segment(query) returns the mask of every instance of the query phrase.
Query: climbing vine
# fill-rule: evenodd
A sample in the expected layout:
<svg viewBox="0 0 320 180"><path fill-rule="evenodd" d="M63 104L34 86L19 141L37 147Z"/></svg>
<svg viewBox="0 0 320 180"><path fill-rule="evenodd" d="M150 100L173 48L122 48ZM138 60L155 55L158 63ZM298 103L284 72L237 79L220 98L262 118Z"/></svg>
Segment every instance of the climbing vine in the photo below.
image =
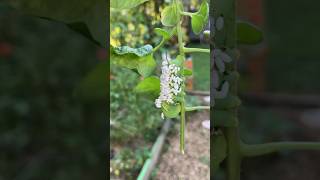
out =
<svg viewBox="0 0 320 180"><path fill-rule="evenodd" d="M197 12L185 12L182 0L172 0L172 2L161 10L161 22L164 27L154 29L155 33L162 38L161 42L154 47L149 44L139 47L122 46L118 47L111 46L111 62L115 65L131 69L142 76L142 80L137 85L134 90L139 93L147 94L152 96L155 103L155 107L161 110L160 114L163 119L168 118L180 118L180 152L184 154L185 144L184 136L185 132L185 112L197 110L208 109L211 107L207 106L187 107L185 101L186 94L185 91L185 83L186 77L192 75L192 70L185 67L185 55L188 53L198 52L203 53L210 53L210 49L192 48L185 47L185 40L183 36L182 25L183 20L187 17L191 17L191 24L193 32L198 35L203 31L207 23L209 15L209 5L207 1L203 0ZM178 54L172 59L164 57L161 62L161 73L160 78L153 73L157 65L154 55L162 46L175 37L177 37ZM111 1L111 8L117 10L133 8L146 1L144 0L140 1L128 0L121 3L117 1Z"/></svg>

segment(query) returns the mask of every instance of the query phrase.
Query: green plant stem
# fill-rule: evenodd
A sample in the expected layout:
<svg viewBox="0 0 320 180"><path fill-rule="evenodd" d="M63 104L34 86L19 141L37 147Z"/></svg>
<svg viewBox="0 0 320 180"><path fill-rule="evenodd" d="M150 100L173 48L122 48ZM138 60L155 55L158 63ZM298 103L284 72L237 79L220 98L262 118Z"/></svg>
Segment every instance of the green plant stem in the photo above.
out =
<svg viewBox="0 0 320 180"><path fill-rule="evenodd" d="M210 49L196 48L188 48L184 47L184 52L187 53L192 53L196 52L205 53L210 53Z"/></svg>
<svg viewBox="0 0 320 180"><path fill-rule="evenodd" d="M182 28L180 23L177 24L177 32L178 36L179 50L179 54L183 56L184 58L185 56L185 52L183 40Z"/></svg>
<svg viewBox="0 0 320 180"><path fill-rule="evenodd" d="M185 139L184 141L185 131L184 133L185 127L185 103L183 100L181 103L181 112L180 127L180 151L183 155L184 154L185 142L184 143Z"/></svg>
<svg viewBox="0 0 320 180"><path fill-rule="evenodd" d="M255 145L250 145L242 144L241 147L241 152L244 157L252 157L264 155L277 152L279 151L296 150L320 150L320 143L314 142L276 142L272 143L268 143Z"/></svg>
<svg viewBox="0 0 320 180"><path fill-rule="evenodd" d="M153 49L153 52L155 52L159 50L166 42L167 41L164 37L159 44Z"/></svg>
<svg viewBox="0 0 320 180"><path fill-rule="evenodd" d="M224 133L226 137L227 143L227 152L228 156L226 160L227 167L227 179L230 180L240 180L240 173L242 157L240 151L240 141L238 129L237 127L229 127L224 129Z"/></svg>
<svg viewBox="0 0 320 180"><path fill-rule="evenodd" d="M185 111L187 111L188 113L188 111L203 110L210 110L210 106L195 106L193 107L185 107Z"/></svg>
<svg viewBox="0 0 320 180"><path fill-rule="evenodd" d="M180 151L183 155L184 153L185 143L184 139L185 131L185 94L182 95L181 108L181 112L180 117L181 115L180 122ZM178 40L179 48L179 53L183 59L183 63L184 65L185 57L184 47L183 38L183 34L181 24L181 16L177 25L176 24ZM176 0L172 2L175 3L179 3L180 1L181 0ZM183 67L182 65L182 69L183 71ZM183 86L183 90L184 92L184 88Z"/></svg>
<svg viewBox="0 0 320 180"><path fill-rule="evenodd" d="M180 12L181 15L190 16L190 17L194 14L196 13L186 12Z"/></svg>

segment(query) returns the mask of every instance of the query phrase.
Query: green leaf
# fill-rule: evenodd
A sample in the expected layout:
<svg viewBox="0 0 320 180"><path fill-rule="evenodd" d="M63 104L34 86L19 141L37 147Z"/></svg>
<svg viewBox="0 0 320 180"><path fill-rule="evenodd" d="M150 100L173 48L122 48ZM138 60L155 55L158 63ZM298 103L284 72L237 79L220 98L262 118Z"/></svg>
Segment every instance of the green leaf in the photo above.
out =
<svg viewBox="0 0 320 180"><path fill-rule="evenodd" d="M155 76L151 76L151 77L146 78L139 82L139 84L135 87L134 91L138 93L149 93L157 95L159 95L160 91L160 82L159 78Z"/></svg>
<svg viewBox="0 0 320 180"><path fill-rule="evenodd" d="M116 65L130 69L136 69L138 67L139 63L139 57L135 55L131 54L121 55L116 54L111 52L110 59L111 63L115 65Z"/></svg>
<svg viewBox="0 0 320 180"><path fill-rule="evenodd" d="M149 0L111 0L110 5L110 7L118 10L128 9L133 8Z"/></svg>
<svg viewBox="0 0 320 180"><path fill-rule="evenodd" d="M263 40L263 34L261 30L257 27L252 24L245 22L237 22L237 42L240 44L246 44L251 45L259 43Z"/></svg>
<svg viewBox="0 0 320 180"><path fill-rule="evenodd" d="M204 27L203 22L203 17L202 15L194 14L193 16L192 14L191 26L192 24L192 29L195 34L200 34L200 33Z"/></svg>
<svg viewBox="0 0 320 180"><path fill-rule="evenodd" d="M186 76L192 76L193 72L192 74L192 70L188 69L184 69L183 71L183 75Z"/></svg>
<svg viewBox="0 0 320 180"><path fill-rule="evenodd" d="M107 85L108 77L108 63L110 63L106 61L97 65L92 71L90 71L74 90L74 95L79 98L86 101L97 101L101 100L105 101L106 100L108 95L107 93L108 89Z"/></svg>
<svg viewBox="0 0 320 180"><path fill-rule="evenodd" d="M161 36L165 39L169 39L170 37L170 32L164 29L160 28L155 28L154 30L157 35Z"/></svg>
<svg viewBox="0 0 320 180"><path fill-rule="evenodd" d="M161 21L164 26L175 26L179 21L180 17L179 8L177 4L173 4L171 5L164 8L164 9L161 13Z"/></svg>
<svg viewBox="0 0 320 180"><path fill-rule="evenodd" d="M219 168L220 164L227 156L227 147L226 140L222 132L220 130L213 135L211 146L212 144L213 151L213 155L212 160L213 166L210 166L214 168L212 170L214 175Z"/></svg>
<svg viewBox="0 0 320 180"><path fill-rule="evenodd" d="M178 55L176 58L176 59L170 61L171 64L174 64L180 67L182 66L184 61L184 57L182 55Z"/></svg>
<svg viewBox="0 0 320 180"><path fill-rule="evenodd" d="M198 12L191 15L191 21L192 29L195 34L200 34L200 32L204 29L206 24L207 24L209 13L209 6L207 2L205 1L203 1Z"/></svg>
<svg viewBox="0 0 320 180"><path fill-rule="evenodd" d="M235 118L233 111L221 110L219 110L213 109L212 114L213 112L213 121L214 127L235 127L238 125L238 121L236 116Z"/></svg>
<svg viewBox="0 0 320 180"><path fill-rule="evenodd" d="M154 59L152 54L149 55L144 57L139 58L137 69L139 73L140 74L145 77L147 77L151 75L157 64L156 63Z"/></svg>
<svg viewBox="0 0 320 180"><path fill-rule="evenodd" d="M17 9L27 14L43 18L49 20L61 22L65 24L72 29L80 33L101 46L106 47L107 32L107 28L106 24L107 20L106 11L106 2L103 0L80 1L74 0L13 0L9 3Z"/></svg>
<svg viewBox="0 0 320 180"><path fill-rule="evenodd" d="M207 1L205 0L203 0L201 4L200 8L198 12L200 14L203 16L204 16L204 22L207 22L209 17L209 5Z"/></svg>
<svg viewBox="0 0 320 180"><path fill-rule="evenodd" d="M119 55L130 54L134 54L141 57L144 56L148 55L152 53L153 47L151 45L147 44L142 47L138 48L132 48L128 46L115 47L114 50L115 53Z"/></svg>
<svg viewBox="0 0 320 180"><path fill-rule="evenodd" d="M162 103L162 111L166 117L171 118L176 118L179 114L181 110L181 108L180 104L174 104L176 105L166 103Z"/></svg>
<svg viewBox="0 0 320 180"><path fill-rule="evenodd" d="M112 64L116 65L130 69L135 70L137 70L139 74L145 77L147 77L151 75L156 66L156 63L153 57L152 50L152 46L148 45L135 49L127 46L121 47L115 47L117 48L111 47L110 50L110 55L111 53L110 59Z"/></svg>

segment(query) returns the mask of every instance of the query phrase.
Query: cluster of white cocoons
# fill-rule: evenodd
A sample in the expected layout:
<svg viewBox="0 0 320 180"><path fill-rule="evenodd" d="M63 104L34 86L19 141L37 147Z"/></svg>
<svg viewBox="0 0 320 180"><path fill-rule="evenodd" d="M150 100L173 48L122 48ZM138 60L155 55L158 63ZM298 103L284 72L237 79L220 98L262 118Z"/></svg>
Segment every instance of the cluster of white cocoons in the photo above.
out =
<svg viewBox="0 0 320 180"><path fill-rule="evenodd" d="M167 60L163 60L161 69L162 73L160 77L160 89L161 87L160 95L155 101L155 105L157 108L161 108L162 102L166 102L169 104L173 104L174 102L174 96L178 95L181 91L181 85L183 81L183 80L179 75L180 67L174 64L170 64Z"/></svg>

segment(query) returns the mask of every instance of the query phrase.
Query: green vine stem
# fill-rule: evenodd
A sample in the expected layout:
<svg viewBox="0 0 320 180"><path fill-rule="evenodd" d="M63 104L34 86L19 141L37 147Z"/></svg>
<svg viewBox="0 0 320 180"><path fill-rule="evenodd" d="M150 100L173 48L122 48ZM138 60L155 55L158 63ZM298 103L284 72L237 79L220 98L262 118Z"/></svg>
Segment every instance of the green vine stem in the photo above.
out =
<svg viewBox="0 0 320 180"><path fill-rule="evenodd" d="M186 12L181 12L182 15L189 16L190 16L190 17L194 14L196 13Z"/></svg>
<svg viewBox="0 0 320 180"><path fill-rule="evenodd" d="M238 128L236 127L232 128L226 128L224 129L224 133L226 137L227 143L227 152L228 156L226 161L227 163L227 176L228 180L240 180L240 174L242 157L240 151L240 142Z"/></svg>
<svg viewBox="0 0 320 180"><path fill-rule="evenodd" d="M184 154L185 142L185 105L185 95L184 93L182 99L181 103L181 107L180 122L180 151L183 155ZM179 50L179 54L182 58L183 56L183 63L184 65L185 58L184 47L183 38L183 34L181 25L182 21L181 16L179 16L178 24L176 25L178 38ZM173 3L180 3L180 0L174 0ZM182 67L183 69L183 66Z"/></svg>
<svg viewBox="0 0 320 180"><path fill-rule="evenodd" d="M153 49L153 52L155 52L159 50L167 41L167 40L163 38L159 44Z"/></svg>
<svg viewBox="0 0 320 180"><path fill-rule="evenodd" d="M241 152L242 156L247 157L252 157L264 155L277 152L279 151L298 150L320 150L320 143L312 142L274 142L272 143L267 143L263 144L253 145L242 144L241 147Z"/></svg>
<svg viewBox="0 0 320 180"><path fill-rule="evenodd" d="M210 110L210 106L195 106L193 107L186 107L185 110L188 111L204 110Z"/></svg>
<svg viewBox="0 0 320 180"><path fill-rule="evenodd" d="M210 49L196 48L184 48L184 52L187 53L192 53L196 52L205 53L210 53Z"/></svg>

